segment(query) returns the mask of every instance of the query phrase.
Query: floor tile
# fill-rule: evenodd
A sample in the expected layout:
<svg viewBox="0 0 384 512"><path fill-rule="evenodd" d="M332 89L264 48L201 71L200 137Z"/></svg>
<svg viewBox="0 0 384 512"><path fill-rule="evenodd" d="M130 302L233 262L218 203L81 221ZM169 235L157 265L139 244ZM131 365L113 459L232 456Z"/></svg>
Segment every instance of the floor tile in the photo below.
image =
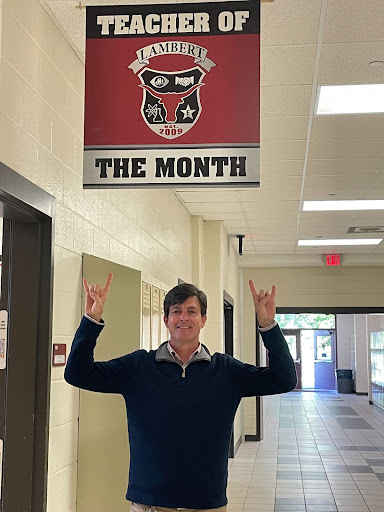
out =
<svg viewBox="0 0 384 512"><path fill-rule="evenodd" d="M241 444L234 459L228 461L228 512L384 512L384 414L369 405L365 396L341 395L332 392L320 393L291 393L264 398L266 414L264 428L264 439L259 442L249 442Z"/></svg>

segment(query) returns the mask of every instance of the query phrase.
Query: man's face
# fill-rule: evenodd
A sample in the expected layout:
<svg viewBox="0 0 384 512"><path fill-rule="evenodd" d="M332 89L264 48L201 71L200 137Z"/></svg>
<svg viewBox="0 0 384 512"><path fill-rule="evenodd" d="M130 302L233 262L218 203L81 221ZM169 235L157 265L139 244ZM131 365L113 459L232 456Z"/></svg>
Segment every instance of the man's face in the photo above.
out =
<svg viewBox="0 0 384 512"><path fill-rule="evenodd" d="M171 306L170 308L168 317L164 317L164 322L170 333L170 341L185 342L198 341L200 330L204 327L207 317L201 315L201 309L199 301L196 296L191 296L182 303Z"/></svg>

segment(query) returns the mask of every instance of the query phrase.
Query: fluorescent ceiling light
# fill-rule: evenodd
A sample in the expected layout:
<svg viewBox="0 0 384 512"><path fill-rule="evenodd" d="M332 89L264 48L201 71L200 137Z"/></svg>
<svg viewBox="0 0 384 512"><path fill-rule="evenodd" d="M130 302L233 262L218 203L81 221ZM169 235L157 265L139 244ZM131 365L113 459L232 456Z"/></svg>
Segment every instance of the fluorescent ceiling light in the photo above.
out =
<svg viewBox="0 0 384 512"><path fill-rule="evenodd" d="M370 239L326 239L304 240L298 240L298 246L330 246L353 245L376 245L382 242L383 239Z"/></svg>
<svg viewBox="0 0 384 512"><path fill-rule="evenodd" d="M353 85L319 86L316 115L342 114L367 113L380 113L384 112L384 84L365 84L363 85Z"/></svg>
<svg viewBox="0 0 384 512"><path fill-rule="evenodd" d="M304 201L303 206L303 211L331 211L354 210L379 210L384 209L384 200L334 200L332 201Z"/></svg>

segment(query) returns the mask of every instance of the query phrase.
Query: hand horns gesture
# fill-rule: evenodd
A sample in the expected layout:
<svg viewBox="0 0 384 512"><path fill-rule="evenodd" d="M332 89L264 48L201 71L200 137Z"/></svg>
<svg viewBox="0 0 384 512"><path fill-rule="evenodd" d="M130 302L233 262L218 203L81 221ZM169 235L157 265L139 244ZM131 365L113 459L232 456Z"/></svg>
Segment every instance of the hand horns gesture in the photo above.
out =
<svg viewBox="0 0 384 512"><path fill-rule="evenodd" d="M266 327L272 324L275 320L276 308L275 303L276 287L274 284L272 287L272 291L270 292L262 289L257 292L253 280L249 280L249 284L259 324L262 327Z"/></svg>
<svg viewBox="0 0 384 512"><path fill-rule="evenodd" d="M93 285L89 285L86 278L83 278L83 286L86 293L85 304L85 313L96 321L100 322L108 295L113 276L113 274L109 273L104 287L102 287L98 284Z"/></svg>

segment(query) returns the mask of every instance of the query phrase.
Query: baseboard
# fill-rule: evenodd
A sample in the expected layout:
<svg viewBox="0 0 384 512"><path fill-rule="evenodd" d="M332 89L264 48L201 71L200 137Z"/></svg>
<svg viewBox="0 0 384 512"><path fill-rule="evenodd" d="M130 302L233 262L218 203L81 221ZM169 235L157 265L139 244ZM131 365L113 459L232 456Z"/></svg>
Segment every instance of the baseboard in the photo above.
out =
<svg viewBox="0 0 384 512"><path fill-rule="evenodd" d="M237 452L239 447L240 447L242 441L242 437L240 436L235 446L234 447L234 454L235 456Z"/></svg>
<svg viewBox="0 0 384 512"><path fill-rule="evenodd" d="M356 395L367 396L368 396L368 392L355 392Z"/></svg>
<svg viewBox="0 0 384 512"><path fill-rule="evenodd" d="M259 440L257 435L245 435L245 441L257 441Z"/></svg>

